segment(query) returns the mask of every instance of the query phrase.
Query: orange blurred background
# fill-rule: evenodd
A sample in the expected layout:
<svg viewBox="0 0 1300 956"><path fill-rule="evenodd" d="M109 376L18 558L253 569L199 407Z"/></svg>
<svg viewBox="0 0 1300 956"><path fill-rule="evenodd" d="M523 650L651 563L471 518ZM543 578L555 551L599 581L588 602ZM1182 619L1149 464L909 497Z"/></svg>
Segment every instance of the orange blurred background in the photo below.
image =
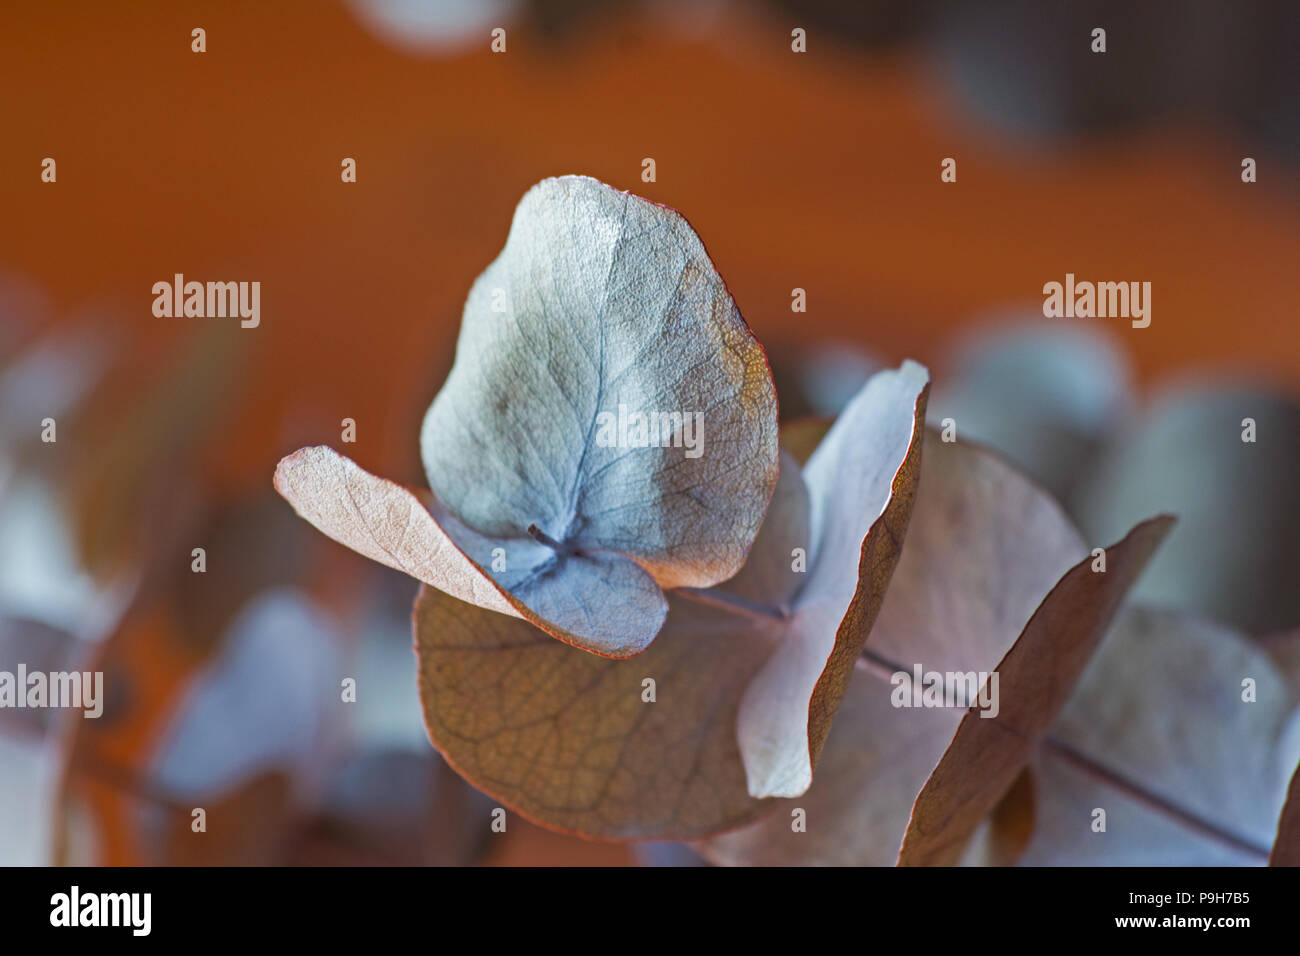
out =
<svg viewBox="0 0 1300 956"><path fill-rule="evenodd" d="M1289 332L1300 240L1294 171L1249 145L1205 129L1159 129L1113 141L1034 149L996 141L961 115L908 50L870 57L813 32L806 56L790 53L790 19L745 6L693 25L635 9L589 20L559 40L512 28L507 55L490 54L487 40L447 56L419 57L385 46L338 3L98 4L31 5L8 15L0 73L8 147L0 158L7 226L0 238L0 263L40 285L61 312L103 305L139 353L165 357L174 339L195 333L193 320L154 318L151 283L180 271L198 278L245 277L262 281L264 320L259 330L228 330L253 365L227 396L232 414L212 464L229 482L262 484L285 447L287 421L303 434L332 435L342 416L359 421L357 456L365 466L418 481L414 423L444 376L468 285L502 246L514 205L529 185L551 174L586 173L683 210L704 239L748 320L769 347L816 334L862 340L887 357L934 358L937 344L988 307L1041 298L1042 282L1064 275L1142 278L1153 282L1153 326L1122 334L1144 379L1210 363L1240 366L1300 386L1300 338ZM1241 156L1259 160L1259 183L1240 182ZM791 288L808 289L808 315L790 312ZM940 160L958 159L958 183L939 183ZM58 160L58 184L40 183L40 159ZM341 158L357 158L358 183L340 183ZM190 29L207 29L208 53L190 53ZM642 158L656 159L657 183L640 182Z"/></svg>

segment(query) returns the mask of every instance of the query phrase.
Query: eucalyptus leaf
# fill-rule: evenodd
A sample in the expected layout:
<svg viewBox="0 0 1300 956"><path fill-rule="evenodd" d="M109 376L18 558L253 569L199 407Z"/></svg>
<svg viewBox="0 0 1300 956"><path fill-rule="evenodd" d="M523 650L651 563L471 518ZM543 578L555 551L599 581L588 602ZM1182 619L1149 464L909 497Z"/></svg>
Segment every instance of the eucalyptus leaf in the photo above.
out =
<svg viewBox="0 0 1300 956"><path fill-rule="evenodd" d="M852 666L875 616L906 530L917 481L928 374L910 361L869 381L818 447L802 476L792 457L783 456L780 483L745 570L721 587L671 590L665 627L649 649L632 660L614 661L570 652L529 625L424 588L416 604L415 627L426 721L433 744L470 782L544 825L600 838L692 839L747 822L762 813L768 796L806 790Z"/></svg>
<svg viewBox="0 0 1300 956"><path fill-rule="evenodd" d="M1025 864L1207 866L1262 864L1267 861L1290 778L1300 754L1296 691L1266 652L1232 629L1184 611L1134 605L1121 616L1086 671L1062 715L1040 746L1033 765L1036 799L1034 832L1021 860Z"/></svg>
<svg viewBox="0 0 1300 956"><path fill-rule="evenodd" d="M712 586L734 575L745 562L777 478L776 398L766 360L694 232L678 213L584 177L569 176L540 182L520 202L503 252L476 281L467 300L453 370L425 416L420 448L435 501L427 510L410 492L366 473L329 449L305 449L280 462L275 485L302 515L333 538L459 599L527 620L561 640L608 657L627 657L644 650L659 631L667 610L663 588Z"/></svg>
<svg viewBox="0 0 1300 956"><path fill-rule="evenodd" d="M1092 556L1057 503L1000 458L971 444L944 442L929 431L916 502L903 553L863 653L854 669L811 788L756 824L707 840L700 848L713 861L734 864L891 864L897 862L954 862L984 816L994 809L1032 754L1030 744L1063 706L1078 671L1166 526L1167 519L1147 523L1110 548L1107 573L1092 573ZM966 706L939 699L928 705L913 692L915 670L942 675L945 691L964 673L989 697ZM791 829L790 813L804 811L806 830Z"/></svg>

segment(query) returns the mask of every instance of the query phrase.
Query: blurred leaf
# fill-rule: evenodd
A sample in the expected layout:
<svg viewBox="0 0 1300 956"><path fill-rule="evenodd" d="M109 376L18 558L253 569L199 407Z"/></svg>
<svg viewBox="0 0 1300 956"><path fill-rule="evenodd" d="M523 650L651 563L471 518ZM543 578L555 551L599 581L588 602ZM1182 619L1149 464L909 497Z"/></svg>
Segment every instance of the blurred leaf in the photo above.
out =
<svg viewBox="0 0 1300 956"><path fill-rule="evenodd" d="M59 859L106 865L153 863L266 863L283 851L291 827L321 798L326 771L340 741L342 711L340 641L332 623L301 593L289 588L267 590L245 603L215 646L184 634L174 595L161 595L150 585L89 668L104 671L105 710L101 719L72 721L58 820ZM91 859L74 845L75 807L81 807L96 844ZM207 832L193 832L191 810L201 807L207 812ZM220 566L203 575L219 588Z"/></svg>
<svg viewBox="0 0 1300 956"><path fill-rule="evenodd" d="M0 866L49 866L52 862L53 805L57 784L58 757L54 743L47 738L16 734L0 722Z"/></svg>
<svg viewBox="0 0 1300 956"><path fill-rule="evenodd" d="M932 0L769 0L772 6L781 11L783 21L790 18L824 37L826 42L838 44L849 42L860 44L870 50L882 50L915 37L933 19L944 10L945 4Z"/></svg>
<svg viewBox="0 0 1300 956"><path fill-rule="evenodd" d="M688 843L672 842L647 841L633 844L632 848L638 865L652 867L688 867L709 866L708 861L703 858Z"/></svg>
<svg viewBox="0 0 1300 956"><path fill-rule="evenodd" d="M187 343L166 376L142 389L132 382L128 401L118 396L79 425L77 460L67 491L79 551L85 566L100 580L109 580L141 562L147 563L179 540L183 531L191 528L200 502L195 473L197 459L215 424L232 408L225 388L240 366L241 353L227 327L207 323Z"/></svg>
<svg viewBox="0 0 1300 956"><path fill-rule="evenodd" d="M26 444L30 456L33 448L50 451L39 439L42 420L46 417L55 418L61 428L67 428L67 417L79 412L83 403L104 373L113 349L101 330L87 322L77 327L62 329L44 336L15 353L12 361L5 361L5 351L0 350L0 454L11 448L22 449Z"/></svg>
<svg viewBox="0 0 1300 956"><path fill-rule="evenodd" d="M24 474L11 480L0 497L0 613L44 621L55 627L82 635L94 628L95 609L102 596L94 581L81 566L65 511L61 507L56 491L40 475Z"/></svg>
<svg viewBox="0 0 1300 956"><path fill-rule="evenodd" d="M50 865L52 850L53 812L60 762L58 721L63 712L50 708L4 708L0 709L0 866ZM20 663L29 672L51 673L72 667L77 643L70 634L38 622L11 618L0 618L0 671L16 676Z"/></svg>
<svg viewBox="0 0 1300 956"><path fill-rule="evenodd" d="M723 588L669 592L670 612L662 633L647 651L628 661L603 660L559 646L525 623L486 612L425 588L416 604L416 637L421 666L421 695L431 738L453 766L477 786L545 825L597 837L669 839L696 837L750 820L763 807L755 797L775 792L802 792L808 782L852 665L873 620L905 531L917 474L927 375L910 363L872 379L831 430L808 463L806 493L792 459L783 461L782 480L746 570ZM791 569L790 541L808 527L806 575ZM803 524L783 512L801 509L809 501L809 517ZM647 677L654 681L654 702L645 699Z"/></svg>
<svg viewBox="0 0 1300 956"><path fill-rule="evenodd" d="M285 510L277 497L268 493L204 503L202 518L196 518L191 540L184 544L204 547L206 572L192 572L192 548L181 545L179 554L168 554L169 564L155 570L159 588L174 600L178 617L178 636L205 651L217 647L234 619L258 593L300 582L305 568L308 542L299 535L296 520Z"/></svg>
<svg viewBox="0 0 1300 956"><path fill-rule="evenodd" d="M967 333L951 352L949 375L942 376L930 409L930 422L938 426L946 417L955 420L959 439L984 443L999 451L1064 502L1081 472L1094 459L1101 444L1132 404L1131 369L1107 337L1085 326L1042 326L1040 317L1037 324L986 327Z"/></svg>
<svg viewBox="0 0 1300 956"><path fill-rule="evenodd" d="M324 809L314 823L309 843L295 862L342 864L375 863L414 866L458 866L477 862L491 833L491 801L473 790L426 746L423 753L389 749L363 751L348 761L333 778Z"/></svg>
<svg viewBox="0 0 1300 956"><path fill-rule="evenodd" d="M462 48L487 50L492 28L511 26L520 5L519 0L440 0L436 4L423 0L348 0L347 5L364 25L383 40L405 51L429 55L444 55Z"/></svg>
<svg viewBox="0 0 1300 956"><path fill-rule="evenodd" d="M332 724L341 720L341 639L331 621L299 592L286 589L265 592L241 608L211 663L183 691L174 716L150 760L148 775L157 785L185 800L223 793L265 771L284 771L299 790L319 793L324 755Z"/></svg>
<svg viewBox="0 0 1300 956"><path fill-rule="evenodd" d="M1167 390L1092 466L1075 499L1074 510L1085 530L1103 541L1142 516L1162 510L1177 514L1180 521L1135 593L1135 601L1196 610L1255 635L1300 623L1300 514L1300 402L1251 388L1185 386ZM1255 442L1243 442L1243 419L1255 421Z"/></svg>
<svg viewBox="0 0 1300 956"><path fill-rule="evenodd" d="M19 665L24 665L28 673L50 673L71 668L78 654L77 640L65 631L42 622L13 617L2 617L0 621L0 671L15 674ZM44 734L54 722L58 711L52 708L7 708L0 710L0 734L7 727L14 728L21 727L26 734L36 736ZM20 693L26 694L25 689L19 689Z"/></svg>
<svg viewBox="0 0 1300 956"><path fill-rule="evenodd" d="M800 349L796 359L795 372L799 398L806 403L810 414L831 417L838 415L872 375L886 366L882 360L854 343L842 341L818 342ZM780 393L783 407L789 415L785 393Z"/></svg>
<svg viewBox="0 0 1300 956"><path fill-rule="evenodd" d="M1284 90L1295 89L1293 38L1299 25L1294 5L1281 0L1261 0L1247 5L1222 3L1217 0L1149 0L1140 4L1113 3L1108 0L1084 0L1066 4L1005 3L989 5L946 4L944 16L933 21L941 27L939 48L954 85L985 124L1047 138L1106 133L1172 120L1235 120L1247 129L1251 143L1265 141L1294 157L1300 138ZM1104 56L1092 53L1091 31L1100 25L1108 31L1109 45Z"/></svg>

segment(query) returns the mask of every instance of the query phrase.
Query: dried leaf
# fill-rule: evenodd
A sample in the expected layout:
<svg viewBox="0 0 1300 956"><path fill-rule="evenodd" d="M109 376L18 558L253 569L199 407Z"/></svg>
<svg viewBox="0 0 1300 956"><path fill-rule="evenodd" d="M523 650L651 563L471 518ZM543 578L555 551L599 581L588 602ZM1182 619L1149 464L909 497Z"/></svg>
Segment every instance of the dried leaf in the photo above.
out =
<svg viewBox="0 0 1300 956"><path fill-rule="evenodd" d="M447 760L469 782L535 822L563 831L608 838L679 839L703 834L753 818L759 807L747 792L734 719L746 684L761 665L772 635L745 633L726 610L690 605L675 596L663 631L644 653L623 662L575 652L525 622L491 613L425 586L417 599L414 617L421 669L420 692L430 739ZM653 690L653 703L642 698Z"/></svg>
<svg viewBox="0 0 1300 956"><path fill-rule="evenodd" d="M995 718L967 712L945 754L917 798L899 856L900 865L953 864L984 815L992 810L1029 761L1034 741L1043 735L1061 710L1128 591L1174 522L1165 516L1139 524L1121 542L1108 548L1105 574L1094 571L1090 558L1072 568L1046 597L1011 650L995 667L1000 677L1000 708Z"/></svg>
<svg viewBox="0 0 1300 956"><path fill-rule="evenodd" d="M467 602L524 618L561 640L605 656L623 658L643 651L659 630L667 610L662 588L710 586L733 576L745 560L777 478L776 400L764 353L748 330L697 236L677 213L582 176L544 180L519 203L504 251L475 282L466 304L455 366L424 420L420 449L436 501L430 515L408 491L370 475L327 449L306 449L281 461L275 485L303 516L335 539ZM640 432L634 415L672 417Z"/></svg>
<svg viewBox="0 0 1300 956"><path fill-rule="evenodd" d="M571 653L525 623L485 612L426 587L417 601L415 623L426 722L434 744L470 782L544 825L603 838L690 839L743 823L761 811L760 795L805 789L852 664L873 618L905 528L916 480L927 375L918 365L875 376L840 418L808 464L806 492L792 459L783 460L782 479L746 570L722 588L669 592L670 611L663 631L646 652L627 662ZM806 526L807 574L792 570L790 552ZM811 507L804 525L797 516L806 495Z"/></svg>
<svg viewBox="0 0 1300 956"><path fill-rule="evenodd" d="M811 537L806 581L786 571L792 587L768 592L781 608L789 608L785 628L771 657L746 690L739 715L739 738L752 796L797 796L811 785L813 768L856 659L869 633L899 557L914 502L919 471L928 376L921 366L907 361L898 372L879 373L868 381L810 457L804 475L809 492Z"/></svg>
<svg viewBox="0 0 1300 956"><path fill-rule="evenodd" d="M1015 780L1030 752L1018 733L1034 733L1067 697L1071 667L1105 626L1161 527L1159 523L1136 530L1128 540L1107 550L1113 566L1093 576L1087 551L1072 526L1051 498L998 458L972 445L942 443L931 431L907 544L862 658L858 661L812 788L799 799L783 803L787 814L801 808L806 814L807 832L792 831L789 816L777 811L754 826L710 840L703 849L712 860L729 863L894 864L907 834L909 863L914 857L953 859L976 825ZM910 676L918 666L923 671L983 676L1006 666L1008 673L990 702L999 705L996 718L981 718L960 707L898 706L897 701L912 701ZM983 787L984 767L964 778L961 770L986 759L995 769L989 787ZM1069 622L1061 637L1052 640L1057 622ZM993 726L989 728L961 729L969 720ZM948 807L945 780L957 806Z"/></svg>
<svg viewBox="0 0 1300 956"><path fill-rule="evenodd" d="M1038 796L1035 832L1023 858L1025 864L1208 866L1262 864L1267 860L1290 775L1300 754L1295 692L1266 653L1234 631L1186 612L1136 606L1125 611L1089 666L1064 712L1043 743L1033 763ZM1105 832L1095 832L1096 810L1105 810ZM1254 700L1248 702L1244 680L1252 679Z"/></svg>

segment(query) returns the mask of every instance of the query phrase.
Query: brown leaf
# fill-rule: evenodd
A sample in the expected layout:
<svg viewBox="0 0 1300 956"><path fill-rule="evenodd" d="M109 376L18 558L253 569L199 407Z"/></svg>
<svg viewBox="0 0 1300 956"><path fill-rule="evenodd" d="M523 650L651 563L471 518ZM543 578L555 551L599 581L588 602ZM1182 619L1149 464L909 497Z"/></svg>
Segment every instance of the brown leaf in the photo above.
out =
<svg viewBox="0 0 1300 956"><path fill-rule="evenodd" d="M1003 707L1018 728L1032 729L1069 694L1068 669L1036 675L1018 659L1035 651L1049 659L1058 649L1041 649L1051 633L1048 623L1074 617L1070 644L1086 646L1105 625L1118 599L1131 583L1155 529L1142 528L1107 552L1114 570L1092 576L1086 549L1059 507L1046 494L997 457L974 446L944 443L931 431L907 544L862 657L857 663L812 788L801 799L781 803L787 812L804 809L808 832L792 831L789 817L777 811L752 827L709 840L703 852L720 863L894 864L919 795L934 774L937 781L973 761L977 750L998 766L996 782L986 792L977 780L961 781L961 791L981 806L977 815L954 814L951 821L938 820L924 806L909 837L928 854L953 855L1017 777L1029 749L1015 734L980 728L959 733L963 719L998 725ZM910 697L912 669L979 675L1001 664L1013 669L998 693L999 717L981 718L955 707L895 706ZM1032 679L1037 675L1047 683L1041 691ZM1012 702L1020 694L1035 702Z"/></svg>
<svg viewBox="0 0 1300 956"><path fill-rule="evenodd" d="M1121 542L1106 549L1106 572L1094 572L1091 557L1072 568L1046 597L1015 644L998 665L1001 701L997 716L989 719L974 711L966 713L951 744L917 798L899 856L899 865L950 864L957 862L967 839L1027 764L1035 741L1047 730L1065 704L1127 592L1174 523L1167 515L1138 524Z"/></svg>
<svg viewBox="0 0 1300 956"><path fill-rule="evenodd" d="M786 788L805 789L848 674L878 605L910 510L920 454L926 375L912 364L873 379L809 463L807 491L792 460L785 458L777 493L746 569L728 585L708 591L670 591L668 619L653 645L630 661L611 661L572 652L523 622L483 611L425 587L416 603L415 624L426 723L435 746L472 783L544 825L597 837L690 839L748 822L764 808L757 797ZM791 573L790 542L809 527L808 574ZM808 522L793 519L810 495L813 502ZM648 701L646 679L654 680L654 701Z"/></svg>
<svg viewBox="0 0 1300 956"><path fill-rule="evenodd" d="M420 664L420 693L430 738L448 762L471 783L540 825L595 837L677 839L697 836L753 819L760 805L749 795L736 737L736 714L746 686L763 662L774 635L737 628L732 612L670 597L670 613L660 636L641 654L624 662L576 652L523 621L482 610L425 586L417 599L413 621ZM655 702L643 701L646 678L654 680Z"/></svg>

